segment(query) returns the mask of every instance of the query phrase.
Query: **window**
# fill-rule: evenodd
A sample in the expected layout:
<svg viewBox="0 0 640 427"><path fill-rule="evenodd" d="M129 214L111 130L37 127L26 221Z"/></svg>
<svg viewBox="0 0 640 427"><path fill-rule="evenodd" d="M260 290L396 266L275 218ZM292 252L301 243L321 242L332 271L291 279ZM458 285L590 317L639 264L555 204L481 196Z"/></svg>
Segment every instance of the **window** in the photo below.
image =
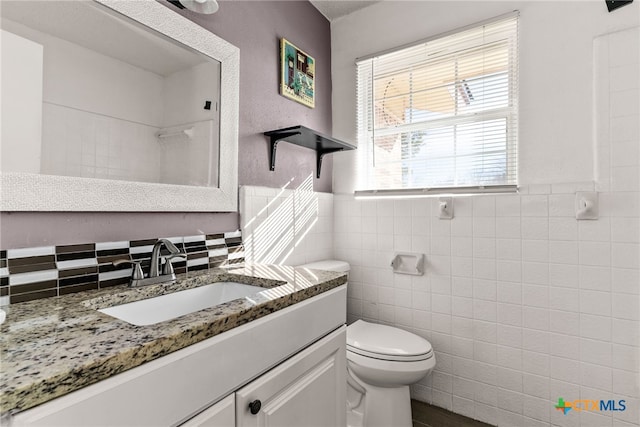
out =
<svg viewBox="0 0 640 427"><path fill-rule="evenodd" d="M358 149L360 158L358 193L386 190L414 193L430 191L495 191L514 190L517 183L518 37L518 15L513 14L403 48L357 61Z"/></svg>

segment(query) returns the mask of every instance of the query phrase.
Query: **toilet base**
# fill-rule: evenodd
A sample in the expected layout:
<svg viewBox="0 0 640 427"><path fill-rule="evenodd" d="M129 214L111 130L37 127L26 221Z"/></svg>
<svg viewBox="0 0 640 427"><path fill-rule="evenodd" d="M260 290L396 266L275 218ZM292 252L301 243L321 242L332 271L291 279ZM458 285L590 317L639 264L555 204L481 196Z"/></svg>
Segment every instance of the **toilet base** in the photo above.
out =
<svg viewBox="0 0 640 427"><path fill-rule="evenodd" d="M359 382L349 373L347 396L348 401L347 408L347 427L412 427L412 418L409 386L404 386L392 388L366 385L364 395L359 391L364 389Z"/></svg>

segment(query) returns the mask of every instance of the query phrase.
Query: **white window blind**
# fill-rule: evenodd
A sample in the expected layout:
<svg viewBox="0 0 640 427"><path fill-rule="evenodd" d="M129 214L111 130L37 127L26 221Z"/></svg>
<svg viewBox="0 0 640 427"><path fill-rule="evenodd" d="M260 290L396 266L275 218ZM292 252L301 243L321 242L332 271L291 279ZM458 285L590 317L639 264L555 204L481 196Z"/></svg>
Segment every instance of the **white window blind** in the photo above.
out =
<svg viewBox="0 0 640 427"><path fill-rule="evenodd" d="M405 193L410 189L429 191L438 190L485 189L492 192L500 188L515 188L517 181L518 43L518 14L514 13L410 46L357 61L358 149L360 158L358 190L401 190Z"/></svg>

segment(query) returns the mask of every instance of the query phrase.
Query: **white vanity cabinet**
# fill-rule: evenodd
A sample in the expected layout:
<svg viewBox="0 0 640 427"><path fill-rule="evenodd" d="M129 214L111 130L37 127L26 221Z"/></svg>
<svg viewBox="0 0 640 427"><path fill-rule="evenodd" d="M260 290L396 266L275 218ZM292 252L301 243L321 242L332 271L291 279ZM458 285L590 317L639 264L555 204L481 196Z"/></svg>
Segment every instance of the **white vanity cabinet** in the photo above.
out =
<svg viewBox="0 0 640 427"><path fill-rule="evenodd" d="M265 420L272 426L345 426L346 360L346 284L203 341L17 414L11 418L11 426L177 426L264 426ZM257 399L262 402L262 409L255 415L251 415L247 405Z"/></svg>
<svg viewBox="0 0 640 427"><path fill-rule="evenodd" d="M346 426L346 327L343 327L247 385L235 393L236 405L236 427L261 427L265 426L294 427Z"/></svg>
<svg viewBox="0 0 640 427"><path fill-rule="evenodd" d="M342 327L245 386L183 424L179 427L256 427L260 426L283 427L330 427L346 425L345 395L346 391L346 328Z"/></svg>

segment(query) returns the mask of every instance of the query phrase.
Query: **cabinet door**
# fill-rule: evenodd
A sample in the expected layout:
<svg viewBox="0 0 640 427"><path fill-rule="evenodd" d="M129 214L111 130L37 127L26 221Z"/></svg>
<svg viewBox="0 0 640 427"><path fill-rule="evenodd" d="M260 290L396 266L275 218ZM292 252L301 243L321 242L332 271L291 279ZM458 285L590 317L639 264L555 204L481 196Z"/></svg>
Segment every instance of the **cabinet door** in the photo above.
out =
<svg viewBox="0 0 640 427"><path fill-rule="evenodd" d="M238 391L236 395L236 421L238 427L268 426L273 427L337 427L346 425L346 327L343 326Z"/></svg>
<svg viewBox="0 0 640 427"><path fill-rule="evenodd" d="M235 395L231 394L221 401L217 403L183 424L179 427L235 427Z"/></svg>

